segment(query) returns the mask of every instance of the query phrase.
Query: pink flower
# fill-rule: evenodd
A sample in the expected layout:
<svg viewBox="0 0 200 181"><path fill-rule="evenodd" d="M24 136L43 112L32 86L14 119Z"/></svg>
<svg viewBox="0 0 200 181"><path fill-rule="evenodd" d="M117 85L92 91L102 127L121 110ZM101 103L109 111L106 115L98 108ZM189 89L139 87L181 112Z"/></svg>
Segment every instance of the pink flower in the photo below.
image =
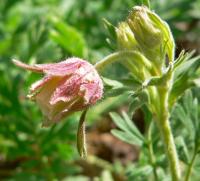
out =
<svg viewBox="0 0 200 181"><path fill-rule="evenodd" d="M28 65L16 60L13 61L16 65L23 68L34 72L41 73L45 74L44 78L36 82L31 86L30 91L29 98L36 101L40 108L45 118L44 126L46 126L50 123L56 122L60 120L70 114L74 112L83 110L91 105L95 104L102 96L103 92L103 84L101 79L94 67L86 61L78 58L70 58L66 60L58 63Z"/></svg>

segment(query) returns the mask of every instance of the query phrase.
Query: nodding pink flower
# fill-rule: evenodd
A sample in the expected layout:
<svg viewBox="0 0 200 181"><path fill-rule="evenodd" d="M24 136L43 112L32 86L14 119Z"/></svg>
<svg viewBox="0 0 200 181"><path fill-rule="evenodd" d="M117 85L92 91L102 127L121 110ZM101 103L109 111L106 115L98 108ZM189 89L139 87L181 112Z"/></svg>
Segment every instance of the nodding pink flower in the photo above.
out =
<svg viewBox="0 0 200 181"><path fill-rule="evenodd" d="M44 78L32 84L28 98L29 98L37 102L45 118L44 127L51 123L57 122L63 118L74 112L83 110L96 103L102 97L103 91L103 84L101 79L93 65L84 60L77 58L70 58L66 60L58 63L28 65L16 60L13 60L14 64L25 69L35 72L45 74Z"/></svg>

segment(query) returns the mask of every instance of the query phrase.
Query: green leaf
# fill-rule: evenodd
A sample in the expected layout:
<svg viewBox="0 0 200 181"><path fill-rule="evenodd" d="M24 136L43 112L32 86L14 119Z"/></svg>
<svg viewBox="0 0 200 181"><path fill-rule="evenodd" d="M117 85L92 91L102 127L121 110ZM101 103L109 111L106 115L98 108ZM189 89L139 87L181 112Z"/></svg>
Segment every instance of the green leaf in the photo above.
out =
<svg viewBox="0 0 200 181"><path fill-rule="evenodd" d="M197 136L199 132L200 127L199 127L198 110L198 102L196 98L193 98L192 92L191 91L187 91L182 99L181 104L176 104L176 105L173 111L173 115L174 119L178 119L177 120L182 122L188 133L188 138L193 140L197 138L199 136Z"/></svg>
<svg viewBox="0 0 200 181"><path fill-rule="evenodd" d="M108 38L106 38L106 42L107 42L111 49L116 50L117 46L116 45L116 27L109 22L109 21L104 18L103 17L103 22L104 26L108 33Z"/></svg>
<svg viewBox="0 0 200 181"><path fill-rule="evenodd" d="M110 115L115 124L122 130L125 131L130 132L129 128L127 127L126 122L121 118L122 117L117 114L118 113L111 112Z"/></svg>
<svg viewBox="0 0 200 181"><path fill-rule="evenodd" d="M190 58L189 54L185 59L185 61L183 61L183 63L178 66L175 71L174 77L175 81L177 77L186 73L189 73L189 71L191 72L196 66L196 64L195 64L200 58L200 56L197 56L188 60L188 58ZM193 71L192 73L194 73Z"/></svg>
<svg viewBox="0 0 200 181"><path fill-rule="evenodd" d="M123 111L122 114L123 117L125 122L126 123L128 128L129 128L132 133L142 140L144 140L144 137L143 136L138 129L130 119L128 115Z"/></svg>
<svg viewBox="0 0 200 181"><path fill-rule="evenodd" d="M148 165L145 166L137 168L132 168L132 171L130 172L130 176L132 179L135 178L149 175L153 170L152 166Z"/></svg>
<svg viewBox="0 0 200 181"><path fill-rule="evenodd" d="M130 89L126 87L120 87L118 88L114 88L109 90L105 93L105 97L115 97L121 95L126 91L129 91Z"/></svg>
<svg viewBox="0 0 200 181"><path fill-rule="evenodd" d="M186 54L184 50L182 50L178 57L174 62L174 71L178 66L179 68L179 64L180 65L184 62L190 59L194 53L194 51L193 51L189 53L186 52Z"/></svg>
<svg viewBox="0 0 200 181"><path fill-rule="evenodd" d="M111 130L111 133L118 138L123 141L128 143L132 145L136 145L140 146L144 143L142 141L135 136L127 132L124 132L116 129L112 129L114 130Z"/></svg>
<svg viewBox="0 0 200 181"><path fill-rule="evenodd" d="M188 77L190 76L186 74L181 76L176 80L175 79L174 85L173 83L172 89L170 93L169 102L171 109L172 107L176 101L176 100L180 98L180 96L182 96L186 90L190 88L195 86L195 82L192 79L192 77Z"/></svg>
<svg viewBox="0 0 200 181"><path fill-rule="evenodd" d="M134 113L136 109L140 107L143 103L140 101L138 97L134 98L136 99L132 99L134 100L130 103L129 108L129 112Z"/></svg>
<svg viewBox="0 0 200 181"><path fill-rule="evenodd" d="M112 119L115 123L122 131L118 130L112 130L112 133L117 137L123 141L127 142L131 144L135 144L142 145L144 141L144 137L141 134L137 128L131 121L128 116L125 112L122 112L124 120L123 118L116 113L110 113L110 115ZM124 137L124 138L121 137L125 136Z"/></svg>
<svg viewBox="0 0 200 181"><path fill-rule="evenodd" d="M140 90L142 91L134 92L133 91L132 98L133 96L133 100L130 104L129 107L129 111L132 115L135 111L135 110L139 108L145 104L149 102L149 98L148 91L144 90Z"/></svg>
<svg viewBox="0 0 200 181"><path fill-rule="evenodd" d="M189 132L194 136L194 128L190 118L188 114L184 111L183 107L179 104L177 104L174 111L176 111L173 113L177 115L176 116L184 125L188 131Z"/></svg>
<svg viewBox="0 0 200 181"><path fill-rule="evenodd" d="M142 86L141 79L139 82L137 78L132 75L130 76L132 77L121 79L120 80L120 81L123 85L127 87L131 87L133 90L137 89L137 88Z"/></svg>
<svg viewBox="0 0 200 181"><path fill-rule="evenodd" d="M109 22L109 21L104 18L103 17L103 22L105 27L108 31L110 36L111 36L111 38L115 40L116 38L116 27Z"/></svg>
<svg viewBox="0 0 200 181"><path fill-rule="evenodd" d="M187 114L190 114L191 110L194 106L193 105L193 99L192 92L190 91L186 91L186 92L183 98L183 105L185 109Z"/></svg>
<svg viewBox="0 0 200 181"><path fill-rule="evenodd" d="M199 128L200 124L198 117L198 109L199 105L198 107L198 101L196 97L193 102L193 105L191 113L193 115L191 115L194 121L194 126L196 130L198 130L196 129L200 129L200 128Z"/></svg>
<svg viewBox="0 0 200 181"><path fill-rule="evenodd" d="M109 86L112 87L123 87L123 84L121 82L114 80L103 77L104 78L102 78L104 83Z"/></svg>
<svg viewBox="0 0 200 181"><path fill-rule="evenodd" d="M87 52L86 43L84 38L82 34L77 29L58 19L54 18L52 18L52 22L55 29L50 31L50 38L61 46L67 51L73 55L80 57L85 57L87 56Z"/></svg>
<svg viewBox="0 0 200 181"><path fill-rule="evenodd" d="M175 141L179 157L179 158L187 164L188 164L190 159L189 160L190 156L189 158L189 152L187 148L186 144L183 138L184 137L178 136L179 137L175 138Z"/></svg>

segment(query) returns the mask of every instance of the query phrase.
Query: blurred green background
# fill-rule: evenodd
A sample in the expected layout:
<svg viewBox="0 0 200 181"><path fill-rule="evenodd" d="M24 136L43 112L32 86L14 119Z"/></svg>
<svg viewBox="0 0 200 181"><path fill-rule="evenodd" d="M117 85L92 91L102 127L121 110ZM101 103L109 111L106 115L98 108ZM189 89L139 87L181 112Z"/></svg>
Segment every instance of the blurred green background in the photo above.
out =
<svg viewBox="0 0 200 181"><path fill-rule="evenodd" d="M79 117L78 113L49 128L41 128L42 116L37 106L26 98L29 86L41 76L22 70L14 66L11 61L12 58L18 59L27 63L34 63L57 62L72 56L77 56L94 63L115 50L115 45L110 46L106 40L108 33L104 26L102 19L105 18L115 25L120 21L125 19L132 6L141 4L141 0L23 0L1 0L0 3L0 180L25 180L30 181L38 180L61 180L66 181L75 180L86 181L93 179L105 181L116 180L126 180L125 171L133 161L137 159L139 150L114 139L110 134L110 129L114 126L107 115L110 110L115 110L126 109L127 96L123 95L111 98L105 98L90 110L87 120L88 142L88 150L90 155L87 161L81 161L76 148L76 135L77 125ZM176 40L177 48L177 53L182 49L191 50L195 49L198 55L200 52L200 0L152 0L151 4L151 8L169 23ZM117 64L103 73L108 77L121 76L124 70ZM125 148L118 152L119 147ZM118 148L113 146L118 144Z"/></svg>

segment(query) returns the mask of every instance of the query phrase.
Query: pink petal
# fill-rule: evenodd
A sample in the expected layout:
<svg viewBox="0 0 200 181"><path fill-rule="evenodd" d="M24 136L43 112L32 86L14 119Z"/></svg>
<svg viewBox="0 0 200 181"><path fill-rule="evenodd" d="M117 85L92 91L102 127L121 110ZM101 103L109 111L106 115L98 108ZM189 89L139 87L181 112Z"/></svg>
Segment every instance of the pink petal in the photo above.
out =
<svg viewBox="0 0 200 181"><path fill-rule="evenodd" d="M53 108L55 108L52 111L52 116L50 120L54 121L52 122L57 122L67 115L71 114L71 113L75 112L72 108L75 104L79 102L79 98L75 98L73 99L69 102L67 104L64 102L60 102L56 104ZM60 106L61 104L62 106L62 107Z"/></svg>
<svg viewBox="0 0 200 181"><path fill-rule="evenodd" d="M30 92L32 93L36 91L46 84L47 83L53 78L49 76L45 76L44 78L32 84L30 88Z"/></svg>
<svg viewBox="0 0 200 181"><path fill-rule="evenodd" d="M74 99L67 103L65 102L58 102L58 103L54 105L50 105L48 110L48 114L45 114L45 120L43 124L43 126L47 126L53 123L60 121L62 118L67 116L68 115L72 114L75 111L72 111L72 107L78 102L79 102L79 98L74 98Z"/></svg>
<svg viewBox="0 0 200 181"><path fill-rule="evenodd" d="M84 96L85 104L86 104L90 103L91 99L94 95L97 90L97 87L95 85L97 84L93 83L85 83L87 84L82 84L80 89L84 91Z"/></svg>
<svg viewBox="0 0 200 181"><path fill-rule="evenodd" d="M84 90L85 94L84 95L85 104L92 104L96 103L96 101L102 97L103 92L102 90L104 89L100 88L99 84L102 84L98 82L90 82L92 83L88 83L82 84L80 89L83 90Z"/></svg>
<svg viewBox="0 0 200 181"><path fill-rule="evenodd" d="M62 79L56 89L52 95L50 99L50 104L55 104L60 101L67 102L74 98L75 97L77 97L79 90L80 84L80 80L81 82L80 76L76 75L72 75L74 76L64 79Z"/></svg>
<svg viewBox="0 0 200 181"><path fill-rule="evenodd" d="M28 95L27 94L27 98L32 99L30 100L35 100L35 98L40 92L45 85L49 83L50 80L51 82L52 77L47 77L47 76L42 79L32 84L29 90L30 91Z"/></svg>
<svg viewBox="0 0 200 181"><path fill-rule="evenodd" d="M78 58L70 58L60 62L59 63L43 64L28 65L22 62L17 60L13 60L13 63L18 66L31 71L41 73L45 73L49 75L57 76L61 76L70 75L73 73L83 65L87 63L87 62L82 60Z"/></svg>
<svg viewBox="0 0 200 181"><path fill-rule="evenodd" d="M39 92L35 95L35 99L37 103L42 111L43 114L48 117L47 114L48 116L51 109L52 109L52 105L50 105L49 101L52 94L54 92L57 85L60 80L60 78L58 77L52 77L52 79L42 86Z"/></svg>
<svg viewBox="0 0 200 181"><path fill-rule="evenodd" d="M14 64L22 68L35 72L42 73L43 71L43 69L39 67L38 67L35 65L29 65L22 62L18 60L12 59L14 60L12 60Z"/></svg>
<svg viewBox="0 0 200 181"><path fill-rule="evenodd" d="M60 76L71 75L73 73L82 66L83 62L77 61L78 62L72 61L74 62L66 60L58 63L48 64L40 64L36 65L37 67L42 68L44 73L49 74L47 75Z"/></svg>

